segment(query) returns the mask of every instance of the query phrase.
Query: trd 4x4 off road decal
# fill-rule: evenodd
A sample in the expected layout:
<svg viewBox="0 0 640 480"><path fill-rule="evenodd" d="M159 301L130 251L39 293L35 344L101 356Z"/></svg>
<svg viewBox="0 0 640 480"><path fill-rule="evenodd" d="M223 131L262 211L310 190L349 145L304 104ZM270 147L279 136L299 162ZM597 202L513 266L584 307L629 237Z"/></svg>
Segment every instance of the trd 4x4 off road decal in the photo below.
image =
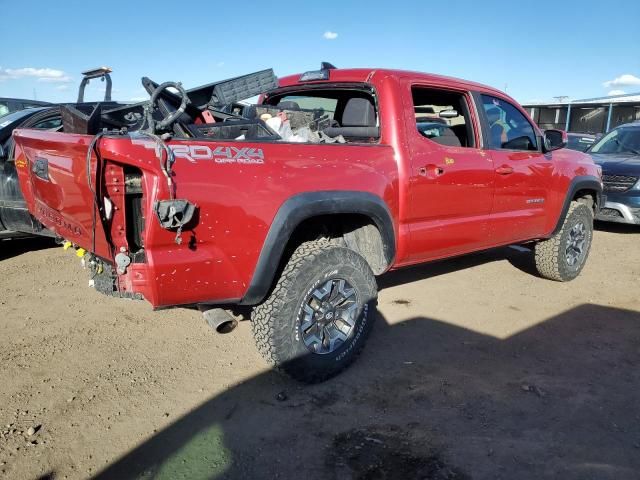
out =
<svg viewBox="0 0 640 480"><path fill-rule="evenodd" d="M264 159L263 149L259 148L241 147L242 148L218 146L214 148L204 145L169 145L176 158L184 158L191 162L195 162L199 160L213 160L218 163L264 164Z"/></svg>
<svg viewBox="0 0 640 480"><path fill-rule="evenodd" d="M212 147L205 145L169 145L176 159L181 158L185 159L192 163L199 161L214 161L221 164L233 163L244 164L264 164L264 154L262 148L240 147L228 147L222 146ZM139 145L143 145L145 148L157 150L158 146L155 142L144 139L136 138L132 140L132 144Z"/></svg>

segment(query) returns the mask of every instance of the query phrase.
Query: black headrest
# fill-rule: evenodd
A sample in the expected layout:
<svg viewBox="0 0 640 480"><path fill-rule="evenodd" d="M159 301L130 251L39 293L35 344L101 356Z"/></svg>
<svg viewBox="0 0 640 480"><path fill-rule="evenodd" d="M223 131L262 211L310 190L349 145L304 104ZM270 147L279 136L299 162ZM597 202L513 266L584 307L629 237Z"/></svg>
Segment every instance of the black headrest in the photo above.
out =
<svg viewBox="0 0 640 480"><path fill-rule="evenodd" d="M373 103L368 98L356 98L358 97L349 99L345 107L342 117L342 126L365 127L375 126L376 122L375 109Z"/></svg>
<svg viewBox="0 0 640 480"><path fill-rule="evenodd" d="M277 106L282 109L291 110L300 110L300 107L298 103L293 101L280 101Z"/></svg>

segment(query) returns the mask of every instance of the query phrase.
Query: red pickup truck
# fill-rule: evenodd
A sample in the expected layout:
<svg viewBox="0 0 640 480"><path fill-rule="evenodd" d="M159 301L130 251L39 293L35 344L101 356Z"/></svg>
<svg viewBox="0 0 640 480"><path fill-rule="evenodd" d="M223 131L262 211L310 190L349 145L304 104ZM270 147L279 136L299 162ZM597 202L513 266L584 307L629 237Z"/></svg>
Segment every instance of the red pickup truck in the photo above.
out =
<svg viewBox="0 0 640 480"><path fill-rule="evenodd" d="M540 276L559 281L573 280L584 266L591 245L593 217L602 204L601 174L588 155L567 149L564 131L541 131L514 100L498 90L471 82L428 74L382 69L325 69L280 79L277 87L261 96L258 106L246 107L241 119L226 117L212 106L195 109L175 104L170 121L150 122L156 134L119 131L89 135L25 130L15 131L16 159L22 190L31 213L59 236L89 252L84 256L98 290L122 296L143 297L155 307L190 306L225 308L251 306L251 319L258 348L267 359L294 378L310 382L324 380L346 367L361 349L374 320L377 290L375 277L393 269L510 244L530 244ZM318 120L315 130L292 124L293 137L276 133L299 113ZM222 127L231 127L233 138L219 134ZM181 130L171 129L172 121L182 121ZM251 128L240 128L252 114ZM156 90L151 103L161 97Z"/></svg>

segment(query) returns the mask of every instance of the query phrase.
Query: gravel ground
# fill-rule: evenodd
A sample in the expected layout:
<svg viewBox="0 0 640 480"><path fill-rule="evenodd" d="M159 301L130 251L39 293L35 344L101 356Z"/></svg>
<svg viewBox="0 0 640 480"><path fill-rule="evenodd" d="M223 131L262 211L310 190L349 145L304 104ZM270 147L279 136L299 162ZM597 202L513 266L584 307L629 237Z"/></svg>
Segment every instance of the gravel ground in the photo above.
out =
<svg viewBox="0 0 640 480"><path fill-rule="evenodd" d="M0 477L9 479L64 478L152 478L501 479L640 479L640 228L599 225L586 269L577 280L562 285L535 277L527 252L503 249L388 274L379 279L381 290L377 325L360 359L342 375L321 385L302 386L271 372L255 350L247 321L229 335L214 334L196 311L181 309L153 312L147 303L105 297L87 287L87 279L75 256L42 240L17 240L0 243Z"/></svg>

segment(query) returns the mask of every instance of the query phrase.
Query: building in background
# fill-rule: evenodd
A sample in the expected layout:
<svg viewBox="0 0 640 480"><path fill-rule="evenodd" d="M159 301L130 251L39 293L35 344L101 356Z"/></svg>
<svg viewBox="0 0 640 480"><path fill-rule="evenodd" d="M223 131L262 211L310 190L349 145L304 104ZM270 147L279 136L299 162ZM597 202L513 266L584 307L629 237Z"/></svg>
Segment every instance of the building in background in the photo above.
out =
<svg viewBox="0 0 640 480"><path fill-rule="evenodd" d="M556 102L532 102L523 104L524 107L541 129L561 129L570 132L597 134L602 134L619 125L636 121L640 121L640 93L628 94L578 100L573 100L558 98Z"/></svg>

